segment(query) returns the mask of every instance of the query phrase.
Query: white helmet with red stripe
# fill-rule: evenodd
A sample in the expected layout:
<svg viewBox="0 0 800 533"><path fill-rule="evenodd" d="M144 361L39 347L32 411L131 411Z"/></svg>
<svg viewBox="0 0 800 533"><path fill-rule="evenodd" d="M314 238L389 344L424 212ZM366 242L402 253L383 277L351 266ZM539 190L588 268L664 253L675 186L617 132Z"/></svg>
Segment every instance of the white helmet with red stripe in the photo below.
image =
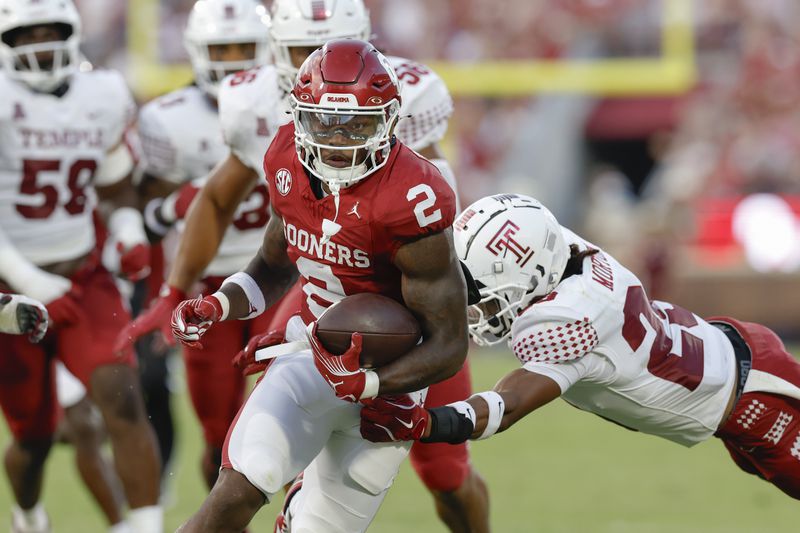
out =
<svg viewBox="0 0 800 533"><path fill-rule="evenodd" d="M38 91L48 92L54 90L64 83L71 74L77 71L81 60L79 48L81 36L81 24L79 14L71 0L0 0L0 59L4 70L9 77L23 82ZM35 26L52 25L60 35L59 39L47 42L32 42L28 44L16 44L23 33Z"/></svg>
<svg viewBox="0 0 800 533"><path fill-rule="evenodd" d="M272 21L269 35L273 59L279 74L279 84L287 94L292 90L303 56L331 40L345 38L351 38L369 41L371 30L369 15L362 0L274 0L271 11ZM297 57L297 63L292 60L291 48L309 48Z"/></svg>
<svg viewBox="0 0 800 533"><path fill-rule="evenodd" d="M536 298L545 296L555 288L563 275L570 256L570 250L559 224L550 211L534 198L516 194L500 194L483 198L466 208L454 223L454 244L458 256L468 269L480 290L481 302L469 307L468 314L470 337L480 345L493 345L508 339L514 319Z"/></svg>
<svg viewBox="0 0 800 533"><path fill-rule="evenodd" d="M190 59L198 86L216 99L222 79L229 74L263 65L269 63L269 46L268 42L269 16L266 7L256 0L198 0L190 12L184 34L184 44ZM234 61L213 61L210 55L209 46L230 44L251 42L254 46L253 58Z"/></svg>

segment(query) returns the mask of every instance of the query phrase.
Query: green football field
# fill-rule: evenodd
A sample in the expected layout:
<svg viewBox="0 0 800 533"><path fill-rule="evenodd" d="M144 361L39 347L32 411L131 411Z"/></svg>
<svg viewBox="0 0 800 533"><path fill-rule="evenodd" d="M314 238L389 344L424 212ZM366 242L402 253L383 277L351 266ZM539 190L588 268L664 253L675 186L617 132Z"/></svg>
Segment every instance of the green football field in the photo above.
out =
<svg viewBox="0 0 800 533"><path fill-rule="evenodd" d="M719 441L713 440L690 449L653 437L630 432L558 401L542 409L507 432L472 445L473 462L491 486L491 522L495 532L686 533L785 532L800 531L800 505L761 480L738 471ZM179 378L175 403L179 435L177 458L169 473L170 485L166 507L167 531L172 531L201 504L205 491L198 465L201 437ZM102 532L106 527L84 489L73 466L70 448L59 444L48 463L44 500L56 532ZM436 519L430 498L408 465L404 466L370 530L391 533L447 531ZM473 379L477 390L488 388L507 371L517 367L513 356L497 352L472 356ZM277 504L263 509L250 528L254 533L270 531ZM11 498L6 481L0 485L0 531L7 528ZM8 434L3 425L0 441L7 444Z"/></svg>

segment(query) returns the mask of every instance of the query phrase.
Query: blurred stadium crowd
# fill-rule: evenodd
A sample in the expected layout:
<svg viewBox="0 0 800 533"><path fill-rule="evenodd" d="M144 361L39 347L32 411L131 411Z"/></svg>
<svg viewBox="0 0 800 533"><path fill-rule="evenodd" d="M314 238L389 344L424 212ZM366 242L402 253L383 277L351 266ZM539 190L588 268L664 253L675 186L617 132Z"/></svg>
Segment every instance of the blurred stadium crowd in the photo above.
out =
<svg viewBox="0 0 800 533"><path fill-rule="evenodd" d="M544 94L511 97L494 94L461 97L455 89L456 108L446 146L460 183L463 203L500 189L523 191L542 199L565 222L581 229L650 279L653 296L689 297L697 291L681 289L682 272L730 271L749 279L754 272L794 272L800 265L800 245L798 181L800 130L796 104L800 96L800 5L790 0L713 0L691 3L696 82L689 92L662 95ZM378 46L392 53L427 61L474 62L659 57L665 20L663 0L509 0L500 7L478 0L369 0ZM128 18L143 9L158 9L157 58L167 65L188 61L180 38L192 0L76 1L85 23L85 54L94 64L128 70L137 51L129 48ZM777 318L775 325L790 329L788 323Z"/></svg>

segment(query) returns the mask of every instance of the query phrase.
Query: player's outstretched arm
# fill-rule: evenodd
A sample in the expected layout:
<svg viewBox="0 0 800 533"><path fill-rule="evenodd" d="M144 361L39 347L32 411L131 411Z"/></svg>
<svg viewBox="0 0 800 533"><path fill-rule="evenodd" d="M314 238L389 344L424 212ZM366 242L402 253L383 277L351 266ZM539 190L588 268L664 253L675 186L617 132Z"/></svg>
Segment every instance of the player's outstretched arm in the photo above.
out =
<svg viewBox="0 0 800 533"><path fill-rule="evenodd" d="M423 341L404 356L377 370L380 383L379 394L396 394L414 391L452 376L462 367L467 353L468 345L466 314L466 291L465 282L453 246L451 229L447 229L401 246L397 251L394 262L401 272L402 292L405 304L416 316L422 329Z"/></svg>
<svg viewBox="0 0 800 533"><path fill-rule="evenodd" d="M245 270L236 273L226 279L218 291L208 296L180 302L172 314L171 324L172 334L179 342L191 347L202 347L201 338L211 325L219 321L251 318L260 314L268 307L276 303L296 280L298 275L297 269L288 256L281 218L273 213L267 225L263 243L259 251Z"/></svg>
<svg viewBox="0 0 800 533"><path fill-rule="evenodd" d="M472 439L483 439L508 428L533 411L560 396L561 390L555 381L545 376L521 368L510 373L500 380L493 390L476 394L466 400L427 410L406 397L394 398L378 398L365 403L361 411L361 433L364 438L376 442L386 442L408 440L420 440L424 442L444 442L456 444Z"/></svg>
<svg viewBox="0 0 800 533"><path fill-rule="evenodd" d="M489 427L490 432L486 436L498 432L504 431L533 411L555 399L561 395L561 390L557 383L549 377L522 369L517 369L504 376L495 386L492 393L480 393L473 396L466 401L475 409L475 417L474 428L470 438L480 438ZM500 400L503 404L501 411Z"/></svg>
<svg viewBox="0 0 800 533"><path fill-rule="evenodd" d="M191 287L201 276L208 264L212 261L240 203L250 192L257 182L258 174L232 154L231 153L213 169L207 182L194 199L185 219L185 227L181 238L177 255L168 279L168 285L182 292L188 292Z"/></svg>
<svg viewBox="0 0 800 533"><path fill-rule="evenodd" d="M298 272L294 262L288 257L282 219L273 211L268 222L261 248L243 272L235 275L227 279L233 281L234 276L241 276L240 280L233 282L226 281L219 290L229 301L228 319L238 319L255 316L276 303L297 280Z"/></svg>

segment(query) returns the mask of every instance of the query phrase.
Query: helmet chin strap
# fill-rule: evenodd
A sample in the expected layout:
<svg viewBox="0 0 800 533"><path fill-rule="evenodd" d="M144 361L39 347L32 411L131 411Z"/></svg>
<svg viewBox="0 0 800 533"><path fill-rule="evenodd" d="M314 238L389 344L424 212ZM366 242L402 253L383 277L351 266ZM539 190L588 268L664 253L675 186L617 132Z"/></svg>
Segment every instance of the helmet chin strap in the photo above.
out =
<svg viewBox="0 0 800 533"><path fill-rule="evenodd" d="M324 177L332 180L331 182L325 181L334 200L335 210L335 214L333 220L329 219L323 219L322 228L323 235L321 241L324 245L326 243L341 230L341 225L337 223L340 204L340 191L343 185L338 181L333 180L345 180L346 176L361 175L367 170L367 166L364 162L360 165L346 169L339 169L323 163L315 158L314 163L315 169Z"/></svg>
<svg viewBox="0 0 800 533"><path fill-rule="evenodd" d="M341 225L336 222L338 218L340 202L340 185L336 183L334 184L330 184L329 187L334 199L335 209L335 214L333 220L325 218L322 223L322 229L323 235L321 240L322 244L326 244L330 239L340 231Z"/></svg>

